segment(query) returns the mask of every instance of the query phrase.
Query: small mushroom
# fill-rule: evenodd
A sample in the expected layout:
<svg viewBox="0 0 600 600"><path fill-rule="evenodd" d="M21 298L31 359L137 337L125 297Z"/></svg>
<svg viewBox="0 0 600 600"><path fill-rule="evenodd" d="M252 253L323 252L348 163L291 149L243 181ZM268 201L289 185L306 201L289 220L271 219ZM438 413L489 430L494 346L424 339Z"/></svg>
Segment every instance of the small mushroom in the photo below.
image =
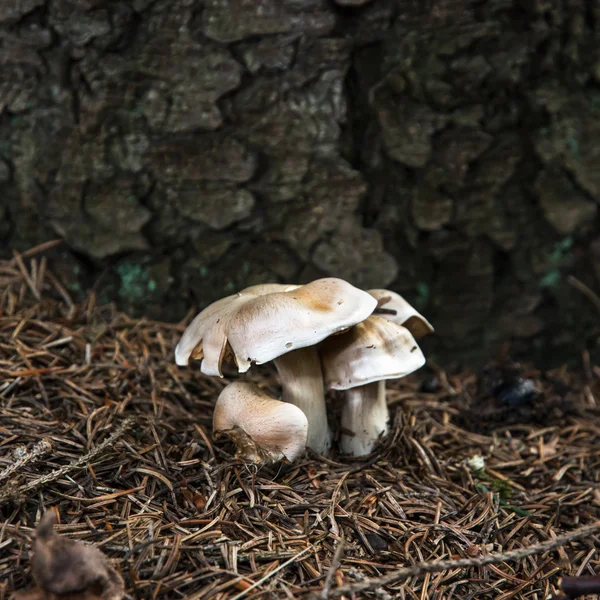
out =
<svg viewBox="0 0 600 600"><path fill-rule="evenodd" d="M356 456L362 456L371 453L379 438L389 431L389 412L386 401L385 380L404 377L425 365L425 358L414 337L408 329L379 315L373 315L351 328L347 333L326 339L319 347L322 360L326 390L345 390L345 404L342 415L340 448L344 453Z"/></svg>
<svg viewBox="0 0 600 600"><path fill-rule="evenodd" d="M286 460L292 462L304 452L307 440L308 422L304 413L295 405L273 399L262 391L257 385L249 382L233 382L223 389L217 401L213 417L213 429L216 435L225 434L235 442L237 449L237 455L247 461L257 463Z"/></svg>
<svg viewBox="0 0 600 600"><path fill-rule="evenodd" d="M308 420L307 447L325 455L332 441L327 419L321 364L315 345L330 336L349 328L367 318L376 307L377 301L369 294L340 279L323 278L302 286L296 285L265 284L251 287L213 303L196 316L184 333L175 350L176 363L181 366L187 365L190 359L202 359L201 373L222 377L221 366L224 359L232 357L240 373L247 372L252 363L262 364L273 360L280 376L283 400L301 408Z"/></svg>

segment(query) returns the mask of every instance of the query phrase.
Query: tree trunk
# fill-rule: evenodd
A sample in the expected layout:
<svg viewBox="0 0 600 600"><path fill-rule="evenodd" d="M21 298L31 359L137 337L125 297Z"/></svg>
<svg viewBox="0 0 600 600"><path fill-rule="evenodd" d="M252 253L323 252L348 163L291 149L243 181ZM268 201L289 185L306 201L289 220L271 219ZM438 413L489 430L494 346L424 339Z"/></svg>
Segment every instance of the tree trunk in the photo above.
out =
<svg viewBox="0 0 600 600"><path fill-rule="evenodd" d="M118 299L123 309L165 319L180 319L193 304L199 307L250 284L269 281L301 283L320 276L339 276L361 287L388 287L404 295L431 319L438 334L423 342L429 357L476 360L511 339L517 352L536 349L555 363L597 337L597 306L566 280L571 273L596 292L600 287L600 241L596 206L600 199L600 4L591 0L466 1L396 2L392 0L256 0L126 0L24 0L0 3L0 245L6 253L61 236L66 244L51 257L73 294L82 293L99 277L100 300Z"/></svg>

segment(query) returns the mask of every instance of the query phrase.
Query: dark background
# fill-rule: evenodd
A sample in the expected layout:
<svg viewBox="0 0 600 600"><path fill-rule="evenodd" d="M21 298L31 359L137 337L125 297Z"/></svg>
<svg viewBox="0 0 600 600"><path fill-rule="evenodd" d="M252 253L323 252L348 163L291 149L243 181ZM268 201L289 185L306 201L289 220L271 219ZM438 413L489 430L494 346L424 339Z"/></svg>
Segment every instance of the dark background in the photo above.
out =
<svg viewBox="0 0 600 600"><path fill-rule="evenodd" d="M579 357L581 348L595 349L600 313L589 296L599 290L600 244L597 209L600 195L600 2L580 0L390 1L195 0L0 0L0 246L5 256L59 236L66 243L50 252L51 266L77 298L95 285L99 302L114 301L130 313L165 320L180 320L188 311L249 285L265 281L300 282L327 275L342 277L360 287L389 287L408 297L434 324L438 334L425 342L429 355L443 362L458 358L472 363L494 355L502 341L512 341L514 353L552 364ZM588 297L568 281L571 274L589 287Z"/></svg>

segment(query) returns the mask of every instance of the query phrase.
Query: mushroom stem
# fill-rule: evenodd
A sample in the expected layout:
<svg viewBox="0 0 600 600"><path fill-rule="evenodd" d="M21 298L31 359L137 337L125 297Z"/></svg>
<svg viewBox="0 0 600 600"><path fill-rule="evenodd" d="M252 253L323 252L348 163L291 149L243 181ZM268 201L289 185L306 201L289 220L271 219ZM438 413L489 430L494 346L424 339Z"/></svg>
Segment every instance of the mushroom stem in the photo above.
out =
<svg viewBox="0 0 600 600"><path fill-rule="evenodd" d="M274 362L279 374L282 390L282 399L300 408L307 417L308 423L307 447L322 455L327 453L331 445L331 433L328 425L323 378L320 357L315 347L306 347L289 352L278 357Z"/></svg>
<svg viewBox="0 0 600 600"><path fill-rule="evenodd" d="M341 421L342 431L340 445L342 452L353 456L363 456L372 452L380 436L387 434L389 427L389 412L386 400L386 392L385 379L347 390L345 394L346 402L343 411Z"/></svg>

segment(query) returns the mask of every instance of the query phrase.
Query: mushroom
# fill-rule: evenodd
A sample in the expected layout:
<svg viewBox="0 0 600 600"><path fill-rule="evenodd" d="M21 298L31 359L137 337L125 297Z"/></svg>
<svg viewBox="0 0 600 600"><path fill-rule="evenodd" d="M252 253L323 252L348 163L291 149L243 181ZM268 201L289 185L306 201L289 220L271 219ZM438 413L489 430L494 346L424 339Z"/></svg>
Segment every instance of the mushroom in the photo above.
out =
<svg viewBox="0 0 600 600"><path fill-rule="evenodd" d="M217 436L225 434L235 442L238 455L251 462L258 463L285 460L291 462L304 452L307 440L308 422L302 410L290 403L274 400L253 383L247 382L233 382L223 389L217 401L213 417L213 430Z"/></svg>
<svg viewBox="0 0 600 600"><path fill-rule="evenodd" d="M328 339L321 343L320 348L326 388L330 390L345 390L345 404L342 414L340 447L343 453L361 457L372 452L379 438L389 431L389 412L386 401L385 380L404 377L425 365L425 358L411 332L404 326L378 315L373 315L343 334Z"/></svg>
<svg viewBox="0 0 600 600"><path fill-rule="evenodd" d="M280 376L283 400L301 408L308 420L307 447L325 455L331 445L331 436L327 419L321 364L315 345L330 336L347 329L367 318L375 308L378 302L371 295L340 279L323 278L302 286L273 284L254 286L215 302L198 314L185 331L175 350L176 363L181 366L187 365L190 359L202 359L201 373L222 377L221 366L224 359L232 357L240 373L247 372L252 363L262 364L273 360Z"/></svg>

